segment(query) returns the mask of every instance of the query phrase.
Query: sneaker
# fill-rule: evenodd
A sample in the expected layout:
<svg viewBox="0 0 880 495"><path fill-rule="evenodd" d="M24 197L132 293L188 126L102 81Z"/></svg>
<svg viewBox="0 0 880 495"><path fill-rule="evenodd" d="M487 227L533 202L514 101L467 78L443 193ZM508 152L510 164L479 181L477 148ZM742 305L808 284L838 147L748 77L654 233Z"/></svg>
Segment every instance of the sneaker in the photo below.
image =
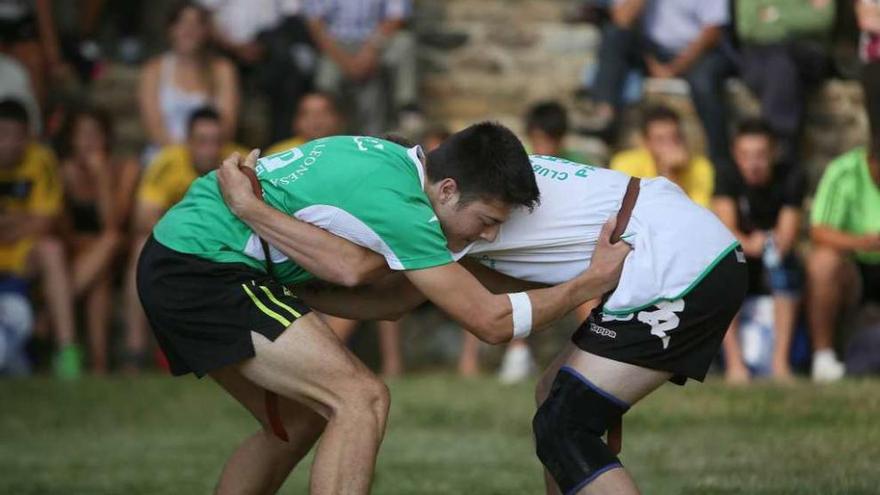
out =
<svg viewBox="0 0 880 495"><path fill-rule="evenodd" d="M816 382L833 382L841 379L845 373L845 366L836 357L833 351L829 349L824 349L814 353L812 364L812 379Z"/></svg>
<svg viewBox="0 0 880 495"><path fill-rule="evenodd" d="M63 380L76 380L80 378L82 371L82 357L79 349L75 344L72 344L61 347L55 354L53 358L53 368L56 378Z"/></svg>
<svg viewBox="0 0 880 495"><path fill-rule="evenodd" d="M499 371L499 380L504 384L512 384L520 382L526 379L537 371L537 367L531 354L529 347L525 346L510 346L507 350L504 356L501 367Z"/></svg>

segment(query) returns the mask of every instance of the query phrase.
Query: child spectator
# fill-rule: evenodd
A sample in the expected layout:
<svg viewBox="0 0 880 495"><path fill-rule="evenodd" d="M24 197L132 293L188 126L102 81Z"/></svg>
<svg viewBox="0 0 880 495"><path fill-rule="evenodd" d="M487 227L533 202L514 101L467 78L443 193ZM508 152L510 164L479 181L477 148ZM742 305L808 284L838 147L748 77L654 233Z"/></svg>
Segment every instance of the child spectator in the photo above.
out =
<svg viewBox="0 0 880 495"><path fill-rule="evenodd" d="M338 134L343 130L343 119L336 100L331 94L323 92L313 92L306 95L301 99L295 116L292 123L292 137L274 144L268 148L264 155L269 155L290 149L312 140Z"/></svg>

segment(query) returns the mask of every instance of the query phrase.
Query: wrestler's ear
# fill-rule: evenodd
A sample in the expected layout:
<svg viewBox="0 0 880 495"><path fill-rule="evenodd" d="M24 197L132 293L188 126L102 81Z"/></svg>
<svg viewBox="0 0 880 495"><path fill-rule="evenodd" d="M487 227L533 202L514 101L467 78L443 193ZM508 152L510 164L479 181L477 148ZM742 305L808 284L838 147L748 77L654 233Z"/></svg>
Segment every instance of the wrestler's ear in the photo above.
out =
<svg viewBox="0 0 880 495"><path fill-rule="evenodd" d="M444 178L438 185L438 197L442 205L443 204L447 204L451 202L455 202L460 195L457 182L451 178Z"/></svg>

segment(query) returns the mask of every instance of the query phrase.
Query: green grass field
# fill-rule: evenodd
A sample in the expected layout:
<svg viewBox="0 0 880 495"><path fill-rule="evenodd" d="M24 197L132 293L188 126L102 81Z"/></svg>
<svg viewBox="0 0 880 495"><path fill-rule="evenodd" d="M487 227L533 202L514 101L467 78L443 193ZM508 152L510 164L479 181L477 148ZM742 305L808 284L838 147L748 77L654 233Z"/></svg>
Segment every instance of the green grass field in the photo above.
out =
<svg viewBox="0 0 880 495"><path fill-rule="evenodd" d="M622 458L647 494L880 494L880 381L853 381L821 388L807 383L786 387L763 385L733 389L716 382L682 388L668 385L627 414ZM87 379L77 383L61 383L45 378L0 381L0 494L209 494L223 461L242 437L256 429L249 415L208 380L175 379L154 375L141 378ZM391 384L393 399L388 433L382 449L374 488L375 494L541 494L539 464L533 455L530 436L531 384L504 388L490 378L467 380L444 374L410 376ZM304 462L284 487L283 493L306 493L308 464Z"/></svg>

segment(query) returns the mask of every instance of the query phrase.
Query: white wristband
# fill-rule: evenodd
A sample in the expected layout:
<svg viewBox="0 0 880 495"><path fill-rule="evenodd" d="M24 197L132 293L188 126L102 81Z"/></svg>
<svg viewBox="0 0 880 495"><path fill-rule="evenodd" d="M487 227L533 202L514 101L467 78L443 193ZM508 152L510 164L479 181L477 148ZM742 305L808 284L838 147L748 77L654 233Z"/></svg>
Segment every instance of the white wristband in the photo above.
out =
<svg viewBox="0 0 880 495"><path fill-rule="evenodd" d="M512 309L513 331L513 335L512 340L521 339L528 337L532 328L532 308L529 296L523 291L518 293L508 293L507 295L510 301Z"/></svg>

